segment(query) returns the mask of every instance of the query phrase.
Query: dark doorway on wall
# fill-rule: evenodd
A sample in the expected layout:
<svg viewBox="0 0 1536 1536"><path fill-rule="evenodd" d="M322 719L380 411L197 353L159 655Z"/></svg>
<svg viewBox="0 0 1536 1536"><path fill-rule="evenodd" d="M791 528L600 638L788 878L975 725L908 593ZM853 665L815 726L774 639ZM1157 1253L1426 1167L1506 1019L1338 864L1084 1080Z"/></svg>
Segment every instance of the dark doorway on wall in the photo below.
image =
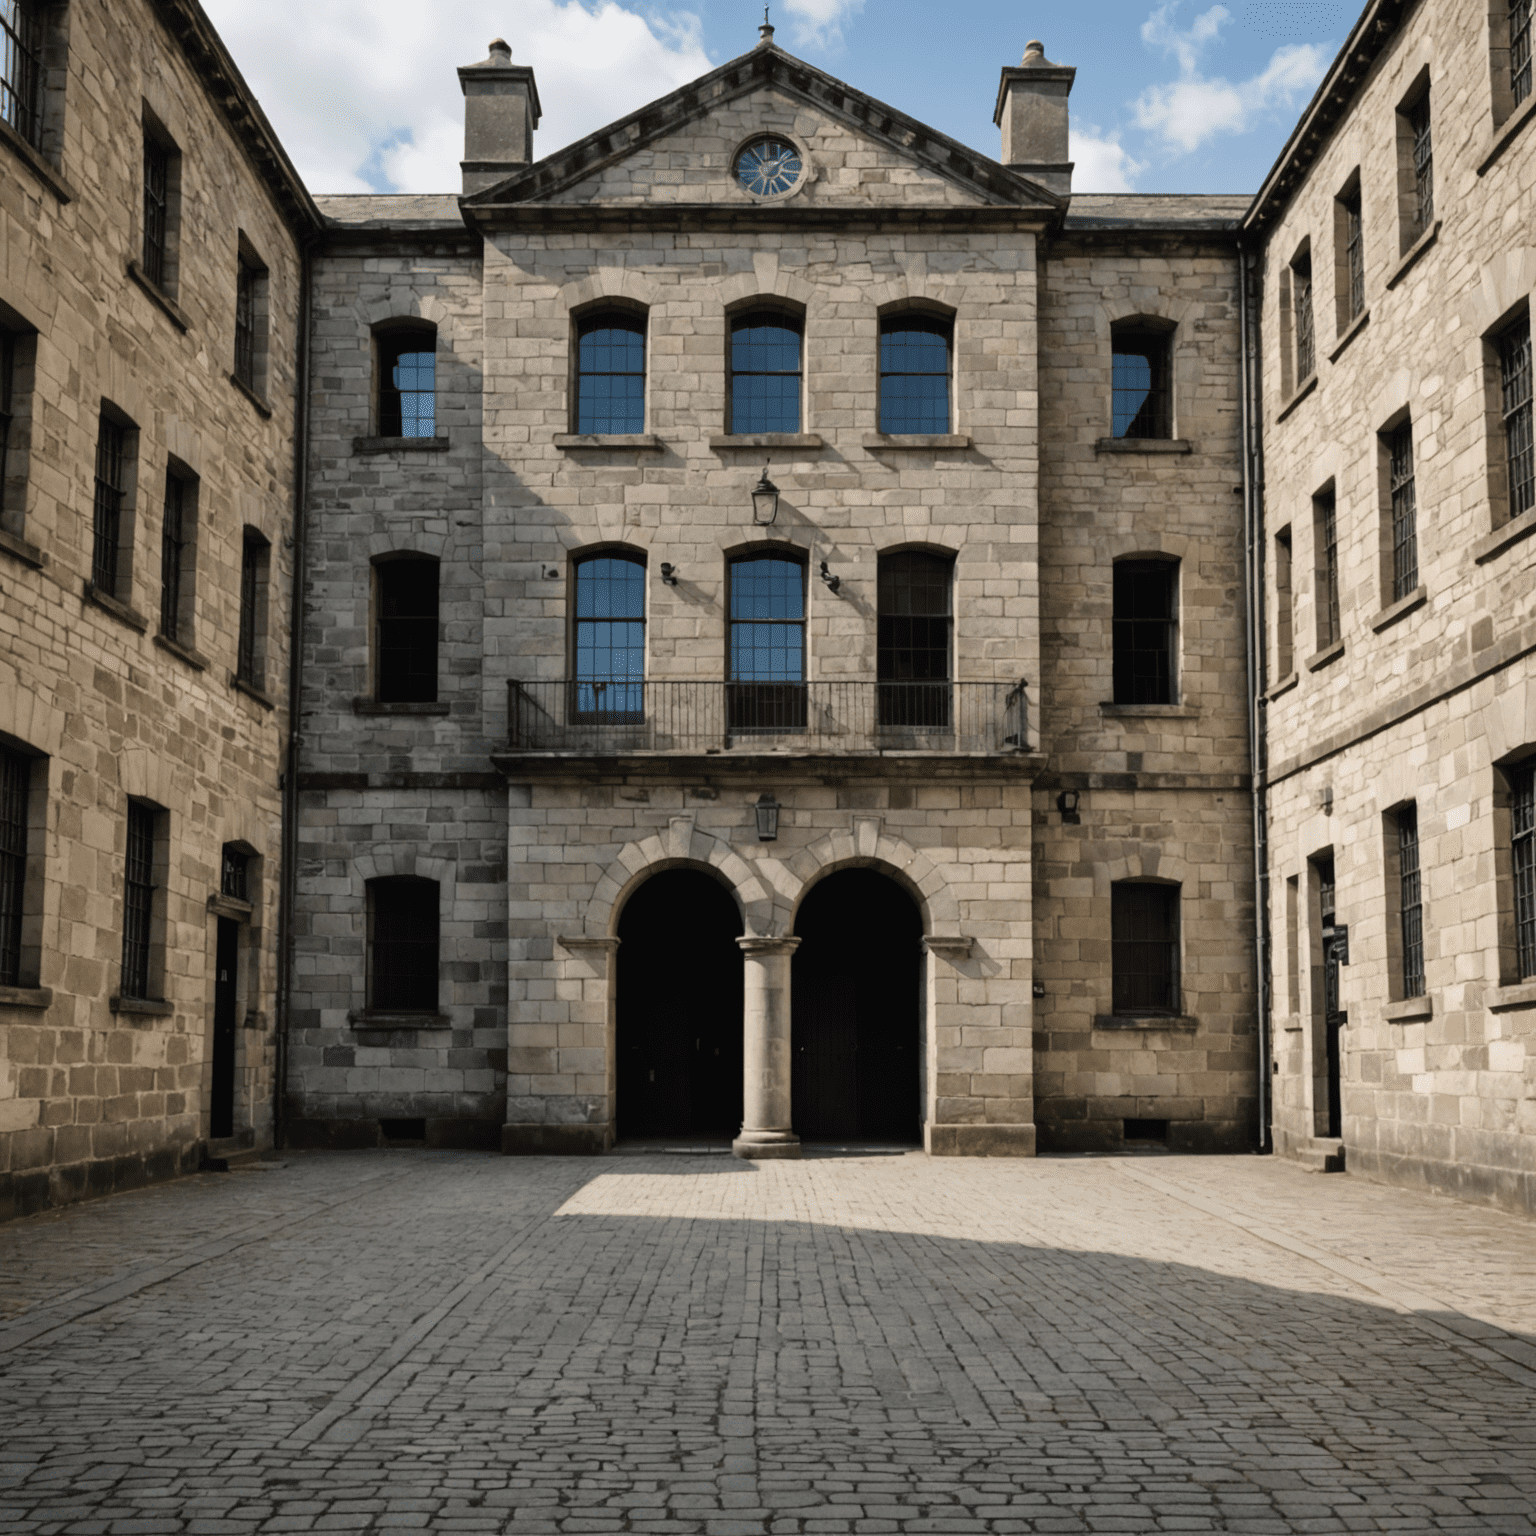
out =
<svg viewBox="0 0 1536 1536"><path fill-rule="evenodd" d="M217 927L209 1139L222 1139L234 1135L235 1045L239 935L239 924L231 919L218 918Z"/></svg>
<svg viewBox="0 0 1536 1536"><path fill-rule="evenodd" d="M833 874L814 887L803 902L795 926L801 941L792 964L793 1124L803 1140L847 1140L912 1143L921 1141L920 1064L921 915L912 899L891 879L871 869L852 869Z"/></svg>
<svg viewBox="0 0 1536 1536"><path fill-rule="evenodd" d="M620 1139L729 1139L740 1133L743 1117L743 955L736 941L743 928L735 901L719 882L697 870L663 871L633 893L620 917L617 961L617 1133Z"/></svg>
<svg viewBox="0 0 1536 1536"><path fill-rule="evenodd" d="M1340 1006L1340 969L1347 957L1346 932L1337 922L1334 860L1330 857L1316 861L1322 934L1326 1077L1326 1136L1342 1136L1342 1068L1341 1043L1342 1030L1347 1024L1347 1013Z"/></svg>

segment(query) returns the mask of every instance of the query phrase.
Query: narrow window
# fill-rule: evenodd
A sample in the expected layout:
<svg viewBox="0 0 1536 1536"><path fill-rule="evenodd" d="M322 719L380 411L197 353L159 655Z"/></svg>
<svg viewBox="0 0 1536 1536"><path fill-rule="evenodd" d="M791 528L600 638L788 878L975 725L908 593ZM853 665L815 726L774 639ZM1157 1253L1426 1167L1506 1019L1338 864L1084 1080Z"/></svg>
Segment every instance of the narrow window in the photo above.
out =
<svg viewBox="0 0 1536 1536"><path fill-rule="evenodd" d="M1293 260L1291 267L1293 313L1294 317L1296 373L1295 383L1298 387L1312 376L1316 369L1313 317L1312 270L1309 247Z"/></svg>
<svg viewBox="0 0 1536 1536"><path fill-rule="evenodd" d="M1348 190L1339 197L1336 213L1340 250L1339 268L1341 303L1339 307L1338 330L1342 332L1365 311L1364 249L1363 244L1361 191L1357 174Z"/></svg>
<svg viewBox="0 0 1536 1536"><path fill-rule="evenodd" d="M1405 251L1432 226L1435 214L1431 101L1427 83L1416 88L1416 94L1398 110L1399 202L1401 229L1401 249Z"/></svg>
<svg viewBox="0 0 1536 1536"><path fill-rule="evenodd" d="M377 697L380 702L407 703L435 703L438 693L439 568L436 559L382 560L377 566Z"/></svg>
<svg viewBox="0 0 1536 1536"><path fill-rule="evenodd" d="M385 332L378 337L378 435L387 438L432 438L435 434L435 329L418 326Z"/></svg>
<svg viewBox="0 0 1536 1536"><path fill-rule="evenodd" d="M1160 560L1126 560L1115 563L1113 579L1113 703L1135 705L1175 703L1176 605L1176 562Z"/></svg>
<svg viewBox="0 0 1536 1536"><path fill-rule="evenodd" d="M22 966L23 922L27 870L28 806L33 760L11 749L0 746L0 986L19 986Z"/></svg>
<svg viewBox="0 0 1536 1536"><path fill-rule="evenodd" d="M944 729L950 726L953 562L947 557L919 551L899 551L880 556L878 570L877 664L878 722L887 727Z"/></svg>
<svg viewBox="0 0 1536 1536"><path fill-rule="evenodd" d="M1398 853L1399 911L1401 930L1401 973L1402 995L1405 999L1422 996L1425 991L1423 940L1423 924L1417 812L1415 805L1410 804L1399 808L1395 815Z"/></svg>
<svg viewBox="0 0 1536 1536"><path fill-rule="evenodd" d="M732 324L730 367L730 430L732 434L799 433L801 417L802 336L799 324L779 311L754 311L737 318Z"/></svg>
<svg viewBox="0 0 1536 1536"><path fill-rule="evenodd" d="M1289 676L1294 669L1294 627L1292 557L1292 530L1288 527L1276 534L1274 560L1276 601L1275 614L1275 638L1274 683Z"/></svg>
<svg viewBox="0 0 1536 1536"><path fill-rule="evenodd" d="M583 319L578 328L577 432L583 434L636 434L644 431L646 354L644 321L634 316L609 312Z"/></svg>
<svg viewBox="0 0 1536 1536"><path fill-rule="evenodd" d="M1314 546L1316 554L1316 613L1318 650L1325 650L1342 639L1340 600L1340 580L1335 491L1331 488L1314 498Z"/></svg>
<svg viewBox="0 0 1536 1536"><path fill-rule="evenodd" d="M798 560L771 554L742 557L730 563L730 588L728 721L732 730L766 732L804 729L806 723L805 658L805 569Z"/></svg>
<svg viewBox="0 0 1536 1536"><path fill-rule="evenodd" d="M168 470L162 526L161 593L160 626L162 635L173 641L181 641L183 628L185 557L188 541L188 481Z"/></svg>
<svg viewBox="0 0 1536 1536"><path fill-rule="evenodd" d="M1136 439L1166 439L1172 436L1170 388L1170 333L1142 326L1126 325L1112 328L1113 437Z"/></svg>
<svg viewBox="0 0 1536 1536"><path fill-rule="evenodd" d="M13 433L13 394L15 386L16 356L16 339L11 331L0 329L0 509L9 505L10 456Z"/></svg>
<svg viewBox="0 0 1536 1536"><path fill-rule="evenodd" d="M1411 593L1418 586L1415 477L1411 421L1406 421L1390 434L1388 445L1392 551L1392 598L1395 602Z"/></svg>
<svg viewBox="0 0 1536 1536"><path fill-rule="evenodd" d="M1525 763L1510 771L1510 793L1515 931L1518 974L1522 980L1536 975L1536 764Z"/></svg>
<svg viewBox="0 0 1536 1536"><path fill-rule="evenodd" d="M42 99L43 95L42 28L34 0L0 0L0 118L34 148L42 148Z"/></svg>
<svg viewBox="0 0 1536 1536"><path fill-rule="evenodd" d="M237 670L237 677L256 689L262 686L264 672L262 650L263 626L270 544L256 529L246 528L243 532Z"/></svg>
<svg viewBox="0 0 1536 1536"><path fill-rule="evenodd" d="M169 275L169 212L172 150L157 136L146 127L143 140L143 157L144 161L142 265L146 276L158 287L167 290Z"/></svg>
<svg viewBox="0 0 1536 1536"><path fill-rule="evenodd" d="M1511 96L1513 105L1518 106L1532 93L1532 65L1531 32L1532 8L1531 0L1510 0L1508 22Z"/></svg>
<svg viewBox="0 0 1536 1536"><path fill-rule="evenodd" d="M1508 477L1508 516L1517 517L1536 506L1536 455L1533 450L1531 325L1528 315L1504 331L1499 340L1501 371L1501 397Z"/></svg>
<svg viewBox="0 0 1536 1536"><path fill-rule="evenodd" d="M155 893L155 845L158 817L154 808L130 800L128 807L122 966L120 990L123 997L146 1000L150 995L150 973Z"/></svg>
<svg viewBox="0 0 1536 1536"><path fill-rule="evenodd" d="M439 882L413 877L386 877L367 882L368 907L369 1010L379 1012L437 1012L439 988Z"/></svg>
<svg viewBox="0 0 1536 1536"><path fill-rule="evenodd" d="M904 314L882 320L880 340L880 432L888 434L947 434L950 430L950 383L952 324L947 320Z"/></svg>
<svg viewBox="0 0 1536 1536"><path fill-rule="evenodd" d="M99 422L96 462L93 529L92 584L107 595L117 596L124 506L126 495L126 454L128 430L103 412Z"/></svg>
<svg viewBox="0 0 1536 1536"><path fill-rule="evenodd" d="M267 272L258 259L244 248L237 251L234 376L245 388L260 394L266 385L264 380Z"/></svg>
<svg viewBox="0 0 1536 1536"><path fill-rule="evenodd" d="M644 719L645 625L645 563L639 555L612 552L579 560L575 569L574 681L575 685L574 713L582 720L607 723L636 722Z"/></svg>
<svg viewBox="0 0 1536 1536"><path fill-rule="evenodd" d="M1118 1014L1177 1013L1180 1007L1179 920L1179 886L1126 880L1112 885L1112 924L1113 1012Z"/></svg>
<svg viewBox="0 0 1536 1536"><path fill-rule="evenodd" d="M225 844L222 851L220 890L222 895L243 902L249 902L248 867L250 857L235 844Z"/></svg>

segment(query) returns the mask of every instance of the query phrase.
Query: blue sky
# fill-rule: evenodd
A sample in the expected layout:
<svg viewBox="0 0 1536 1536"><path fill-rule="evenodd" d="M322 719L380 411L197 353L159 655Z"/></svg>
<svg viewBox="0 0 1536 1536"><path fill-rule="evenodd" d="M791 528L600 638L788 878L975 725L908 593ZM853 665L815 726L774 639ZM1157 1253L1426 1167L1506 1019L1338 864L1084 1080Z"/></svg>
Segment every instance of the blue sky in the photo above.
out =
<svg viewBox="0 0 1536 1536"><path fill-rule="evenodd" d="M1357 15L1357 6L1325 0L1136 0L1102 0L1070 7L959 0L944 8L912 0L781 0L772 11L779 45L991 156L1000 149L991 118L1001 65L1019 63L1026 41L1039 36L1053 61L1078 66L1072 112L1077 190L1241 192L1255 190ZM463 112L454 67L483 58L491 36L506 36L516 60L535 66L545 113L535 150L544 155L753 46L762 14L760 0L699 0L677 7L640 0L277 0L204 0L212 16L313 191L456 191Z"/></svg>

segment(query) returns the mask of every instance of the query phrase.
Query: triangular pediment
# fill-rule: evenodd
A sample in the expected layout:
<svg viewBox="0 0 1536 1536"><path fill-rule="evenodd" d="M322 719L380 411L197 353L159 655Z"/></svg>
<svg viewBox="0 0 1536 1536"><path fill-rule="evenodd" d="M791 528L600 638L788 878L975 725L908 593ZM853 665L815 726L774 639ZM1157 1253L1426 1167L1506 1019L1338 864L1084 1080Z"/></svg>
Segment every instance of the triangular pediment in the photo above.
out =
<svg viewBox="0 0 1536 1536"><path fill-rule="evenodd" d="M1066 200L975 151L787 54L770 42L462 202L466 213L515 206L690 208L856 209L877 214L884 209L1008 209L1052 215L1064 209ZM802 184L788 197L764 202L744 193L735 176L736 157L743 145L758 135L783 135L805 152L808 169Z"/></svg>

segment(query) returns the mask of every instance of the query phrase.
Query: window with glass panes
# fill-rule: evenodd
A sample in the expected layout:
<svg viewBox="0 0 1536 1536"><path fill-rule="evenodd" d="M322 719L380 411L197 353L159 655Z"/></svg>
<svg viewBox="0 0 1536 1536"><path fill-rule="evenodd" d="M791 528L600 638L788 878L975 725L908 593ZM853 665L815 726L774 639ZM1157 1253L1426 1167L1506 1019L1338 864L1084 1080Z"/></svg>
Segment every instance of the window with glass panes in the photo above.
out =
<svg viewBox="0 0 1536 1536"><path fill-rule="evenodd" d="M1433 149L1429 92L1425 93L1408 113L1412 139L1412 157L1415 191L1415 234L1422 233L1428 229L1434 218Z"/></svg>
<svg viewBox="0 0 1536 1536"><path fill-rule="evenodd" d="M42 26L39 6L35 0L0 0L0 118L36 149L42 146Z"/></svg>
<svg viewBox="0 0 1536 1536"><path fill-rule="evenodd" d="M1336 501L1335 493L1330 490L1314 498L1314 540L1317 562L1317 643L1320 650L1329 647L1342 638L1340 604L1340 583Z"/></svg>
<svg viewBox="0 0 1536 1536"><path fill-rule="evenodd" d="M127 842L125 866L123 946L120 990L123 997L147 1000L149 993L153 913L155 894L155 841L157 814L153 808L129 801L127 820Z"/></svg>
<svg viewBox="0 0 1536 1536"><path fill-rule="evenodd" d="M435 332L414 330L382 334L378 342L380 375L378 435L382 437L429 438L435 436Z"/></svg>
<svg viewBox="0 0 1536 1536"><path fill-rule="evenodd" d="M1315 371L1315 341L1313 320L1312 265L1308 254L1297 257L1291 267L1296 366L1296 385L1306 381Z"/></svg>
<svg viewBox="0 0 1536 1536"><path fill-rule="evenodd" d="M246 528L243 533L237 665L237 674L241 680L254 686L260 686L260 619L270 546L267 540L254 529Z"/></svg>
<svg viewBox="0 0 1536 1536"><path fill-rule="evenodd" d="M147 277L158 286L165 287L167 277L168 215L171 151L154 135L146 130L143 141L143 227L142 266Z"/></svg>
<svg viewBox="0 0 1536 1536"><path fill-rule="evenodd" d="M1169 372L1170 335L1166 332L1142 327L1116 326L1112 333L1112 435L1117 438L1144 439L1170 438L1172 429Z"/></svg>
<svg viewBox="0 0 1536 1536"><path fill-rule="evenodd" d="M1168 704L1175 703L1176 607L1176 563L1171 561L1123 560L1113 567L1113 703L1127 705Z"/></svg>
<svg viewBox="0 0 1536 1536"><path fill-rule="evenodd" d="M1511 848L1517 966L1520 979L1536 976L1536 763L1524 763L1510 771Z"/></svg>
<svg viewBox="0 0 1536 1536"><path fill-rule="evenodd" d="M1532 366L1531 326L1528 315L1504 331L1500 339L1502 413L1505 433L1508 482L1509 516L1513 518L1531 510L1536 504L1536 454L1533 449Z"/></svg>
<svg viewBox="0 0 1536 1536"><path fill-rule="evenodd" d="M1514 106L1519 106L1532 92L1532 0L1510 0L1508 20L1511 91Z"/></svg>
<svg viewBox="0 0 1536 1536"><path fill-rule="evenodd" d="M369 972L368 1008L383 1012L436 1012L439 992L439 883L415 877L387 877L368 882Z"/></svg>
<svg viewBox="0 0 1536 1536"><path fill-rule="evenodd" d="M412 703L436 702L438 689L439 563L431 559L382 560L377 566L376 676L379 702Z"/></svg>
<svg viewBox="0 0 1536 1536"><path fill-rule="evenodd" d="M644 719L645 619L645 566L641 557L624 553L605 553L584 558L575 567L574 675L574 712L583 719L617 722Z"/></svg>
<svg viewBox="0 0 1536 1536"><path fill-rule="evenodd" d="M1346 268L1347 278L1347 318L1352 321L1362 313L1365 307L1361 193L1358 187L1343 199Z"/></svg>
<svg viewBox="0 0 1536 1536"><path fill-rule="evenodd" d="M0 745L0 985L19 986L20 977L28 834L28 803L33 759Z"/></svg>
<svg viewBox="0 0 1536 1536"><path fill-rule="evenodd" d="M1406 805L1395 813L1399 868L1399 911L1401 930L1401 981L1403 998L1423 996L1425 989L1423 939L1423 918L1418 823L1416 805Z"/></svg>
<svg viewBox="0 0 1536 1536"><path fill-rule="evenodd" d="M258 268L241 253L237 257L237 282L235 324L235 375L250 390L256 387L255 368L257 291L261 274Z"/></svg>
<svg viewBox="0 0 1536 1536"><path fill-rule="evenodd" d="M953 561L949 557L921 551L899 551L881 555L878 566L877 666L878 718L882 727L945 728L950 723Z"/></svg>
<svg viewBox="0 0 1536 1536"><path fill-rule="evenodd" d="M222 895L241 901L248 901L248 874L249 856L234 845L225 844L222 850L220 891Z"/></svg>
<svg viewBox="0 0 1536 1536"><path fill-rule="evenodd" d="M92 584L109 595L116 595L117 588L122 515L125 493L127 429L104 413L99 420L96 460L93 519Z"/></svg>
<svg viewBox="0 0 1536 1536"><path fill-rule="evenodd" d="M799 433L801 416L802 338L799 322L778 311L757 311L737 318L732 325L730 341L730 430L732 434Z"/></svg>
<svg viewBox="0 0 1536 1536"><path fill-rule="evenodd" d="M729 589L729 718L732 729L767 731L803 728L806 720L805 675L805 567L798 561L778 554L742 557L731 562Z"/></svg>
<svg viewBox="0 0 1536 1536"><path fill-rule="evenodd" d="M1111 888L1112 911L1112 1009L1116 1014L1177 1013L1180 1008L1180 980L1179 887L1175 885L1132 881L1115 883Z"/></svg>
<svg viewBox="0 0 1536 1536"><path fill-rule="evenodd" d="M172 640L180 639L184 558L187 542L185 522L186 518L187 482L173 473L167 472L162 527L162 550L160 627L162 635Z"/></svg>
<svg viewBox="0 0 1536 1536"><path fill-rule="evenodd" d="M880 340L879 431L888 434L947 434L950 430L950 384L952 327L949 321L936 318L902 315L882 321Z"/></svg>
<svg viewBox="0 0 1536 1536"><path fill-rule="evenodd" d="M1393 600L1399 600L1413 591L1418 584L1416 521L1416 498L1412 424L1406 421L1389 436L1389 475L1392 533Z"/></svg>
<svg viewBox="0 0 1536 1536"><path fill-rule="evenodd" d="M636 316L607 313L582 320L578 329L577 432L583 434L634 434L643 432L645 420L645 324Z"/></svg>

